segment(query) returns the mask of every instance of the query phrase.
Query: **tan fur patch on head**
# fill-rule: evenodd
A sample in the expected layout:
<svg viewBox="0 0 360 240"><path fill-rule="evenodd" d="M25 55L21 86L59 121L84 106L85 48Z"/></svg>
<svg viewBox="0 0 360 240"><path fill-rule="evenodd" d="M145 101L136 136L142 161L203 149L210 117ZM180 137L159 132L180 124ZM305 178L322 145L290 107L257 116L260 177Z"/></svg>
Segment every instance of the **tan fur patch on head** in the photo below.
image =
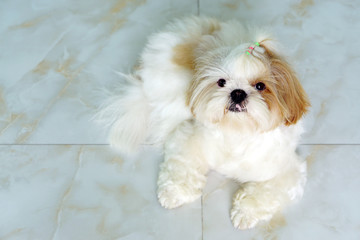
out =
<svg viewBox="0 0 360 240"><path fill-rule="evenodd" d="M188 69L193 70L195 69L195 55L194 53L195 49L198 45L201 40L201 37L205 35L211 35L213 34L220 29L220 25L219 23L214 21L215 22L209 22L206 28L202 29L203 32L199 36L195 36L194 39L192 39L185 43L176 45L173 49L173 55L172 60L175 64Z"/></svg>
<svg viewBox="0 0 360 240"><path fill-rule="evenodd" d="M212 34L216 31L220 30L220 24L217 22L212 22L209 26L209 28L207 34Z"/></svg>
<svg viewBox="0 0 360 240"><path fill-rule="evenodd" d="M172 61L176 64L182 67L192 70L195 68L194 53L194 49L196 46L196 44L194 43L186 43L184 44L180 44L176 45L173 49L173 56Z"/></svg>

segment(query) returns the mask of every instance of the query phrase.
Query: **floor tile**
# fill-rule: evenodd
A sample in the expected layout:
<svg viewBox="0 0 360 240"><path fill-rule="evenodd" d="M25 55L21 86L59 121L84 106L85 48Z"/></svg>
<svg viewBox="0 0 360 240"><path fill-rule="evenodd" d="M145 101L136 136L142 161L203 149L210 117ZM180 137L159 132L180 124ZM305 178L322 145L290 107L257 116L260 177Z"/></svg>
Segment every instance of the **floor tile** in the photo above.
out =
<svg viewBox="0 0 360 240"><path fill-rule="evenodd" d="M157 240L210 239L264 239L293 240L302 239L360 240L360 195L358 191L360 180L360 131L357 126L360 115L358 108L360 85L355 83L360 73L360 49L357 42L360 26L359 16L360 2L355 0L337 1L301 0L295 1L287 0L277 3L271 1L209 0L157 1L135 0L84 1L6 0L0 2L0 204L0 239L120 239L125 240L152 239ZM239 185L214 172L210 174L202 199L175 210L166 210L160 207L156 198L156 180L161 154L152 149L146 149L133 156L122 156L108 148L105 130L91 120L98 106L104 99L103 89L111 89L118 80L115 71L130 72L150 34L159 30L172 19L199 13L225 20L234 18L247 23L270 27L285 47L285 51L296 70L311 100L312 108L305 118L305 132L299 152L308 162L308 181L303 199L272 220L252 230L242 231L233 229L229 216L233 194Z"/></svg>
<svg viewBox="0 0 360 240"><path fill-rule="evenodd" d="M314 1L310 0L292 1L288 0L277 2L263 0L255 1L221 0L200 0L200 15L207 15L226 20L231 19L236 19L248 24L261 26L272 29L273 33L285 47L285 53L296 70L311 101L312 107L305 119L305 128L308 132L304 135L303 143L328 143L332 144L349 143L356 144L360 143L360 128L354 128L357 124L360 114L357 104L360 100L360 85L353 83L360 73L360 48L356 47L353 39L357 39L359 32L353 29L360 29L360 23L358 16L360 1Z"/></svg>
<svg viewBox="0 0 360 240"><path fill-rule="evenodd" d="M229 212L231 208L232 197L238 186L231 180L225 179L220 175L213 173L210 178L203 195L203 222L204 240L219 239L274 239L285 240L289 239L296 240L309 239L354 240L360 238L360 210L358 206L360 199L360 194L358 190L360 183L360 146L334 146L316 145L314 146L302 146L299 153L306 158L308 165L308 180L303 199L290 207L271 221L251 230L242 231L234 229L229 217Z"/></svg>
<svg viewBox="0 0 360 240"><path fill-rule="evenodd" d="M152 150L147 150L133 157L121 157L106 146L4 146L0 147L0 204L2 208L0 216L0 239L8 239L147 239L201 239L201 201L173 210L165 210L158 204L156 196L156 181L159 162L161 158L160 154Z"/></svg>

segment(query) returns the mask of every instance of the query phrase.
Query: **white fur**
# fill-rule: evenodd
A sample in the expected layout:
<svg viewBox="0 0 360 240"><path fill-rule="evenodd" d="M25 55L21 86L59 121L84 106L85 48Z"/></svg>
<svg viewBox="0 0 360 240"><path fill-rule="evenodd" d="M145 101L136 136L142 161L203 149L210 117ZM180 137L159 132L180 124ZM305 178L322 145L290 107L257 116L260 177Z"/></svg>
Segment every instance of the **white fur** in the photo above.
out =
<svg viewBox="0 0 360 240"><path fill-rule="evenodd" d="M195 17L171 23L164 31L151 36L140 60L140 68L132 75L127 77L129 83L124 89L124 93L113 99L98 115L111 125L110 143L125 152L134 150L137 145L146 142L154 143L164 147L165 159L161 166L158 183L158 197L161 205L167 208L174 208L199 198L206 181L206 175L210 168L242 183L239 191L235 194L231 218L235 227L242 229L254 227L260 220L268 220L291 200L301 197L306 177L305 163L298 157L295 151L302 130L300 122L289 126L281 125L271 129L276 120L261 96L254 87L250 85L250 81L267 71L267 67L257 58L244 54L248 47L255 41L271 38L261 29L247 28L235 21L220 23L213 19ZM197 46L194 52L198 66L197 72L173 62L173 47L189 42L196 42ZM247 113L225 112L224 110L229 101L229 95L232 89L243 88L248 94ZM190 97L190 106L185 102L193 81L200 81ZM220 77L228 80L224 88L216 87L216 82ZM275 52L279 51L275 41L269 41L267 47ZM264 52L260 47L253 52L261 57ZM218 26L217 31L208 33L212 26ZM195 105L192 113L189 107Z"/></svg>

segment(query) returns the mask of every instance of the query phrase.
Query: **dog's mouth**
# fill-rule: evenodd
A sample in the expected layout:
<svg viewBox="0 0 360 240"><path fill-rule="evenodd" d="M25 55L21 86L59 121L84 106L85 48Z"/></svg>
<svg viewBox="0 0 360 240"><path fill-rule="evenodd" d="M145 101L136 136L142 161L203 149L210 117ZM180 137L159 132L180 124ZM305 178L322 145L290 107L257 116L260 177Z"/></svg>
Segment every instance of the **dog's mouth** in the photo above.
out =
<svg viewBox="0 0 360 240"><path fill-rule="evenodd" d="M229 111L234 112L247 112L246 103L244 102L240 103L231 103L229 107L228 108Z"/></svg>

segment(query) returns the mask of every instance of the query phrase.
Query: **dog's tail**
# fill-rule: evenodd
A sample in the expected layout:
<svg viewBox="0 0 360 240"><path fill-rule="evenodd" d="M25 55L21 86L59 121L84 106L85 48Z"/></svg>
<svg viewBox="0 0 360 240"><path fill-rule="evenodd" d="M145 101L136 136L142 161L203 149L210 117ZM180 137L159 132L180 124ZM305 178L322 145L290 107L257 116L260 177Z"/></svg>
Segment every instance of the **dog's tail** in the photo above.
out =
<svg viewBox="0 0 360 240"><path fill-rule="evenodd" d="M109 141L112 146L124 153L130 153L135 151L140 144L144 142L148 134L148 130L150 110L146 97L143 92L142 83L141 78L133 75L127 75L119 73L125 80L117 90L115 96L110 96L102 106L96 115L96 120L109 129Z"/></svg>

